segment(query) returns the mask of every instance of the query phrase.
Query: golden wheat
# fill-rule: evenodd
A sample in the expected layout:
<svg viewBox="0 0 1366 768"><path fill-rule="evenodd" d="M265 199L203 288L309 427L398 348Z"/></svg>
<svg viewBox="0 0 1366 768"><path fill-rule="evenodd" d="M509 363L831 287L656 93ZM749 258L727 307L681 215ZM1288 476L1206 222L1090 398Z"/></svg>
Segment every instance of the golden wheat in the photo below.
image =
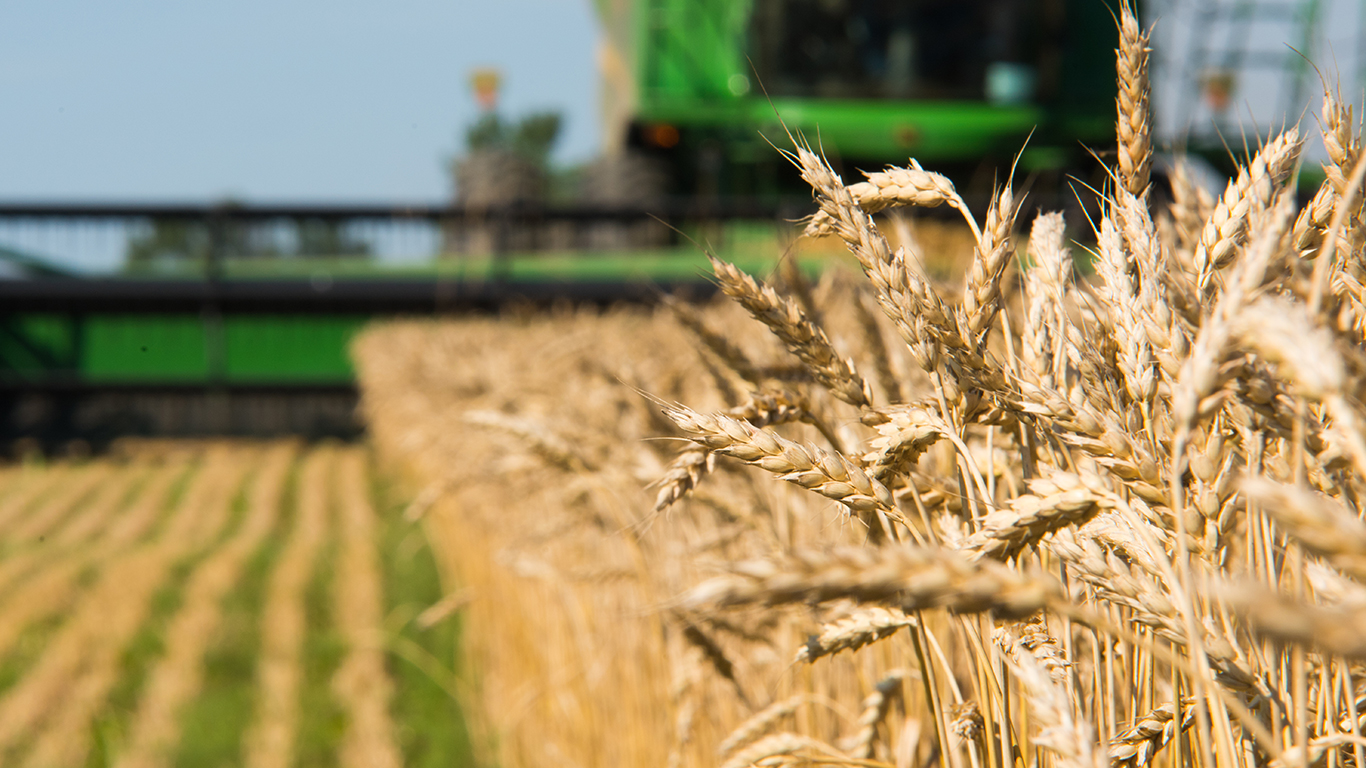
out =
<svg viewBox="0 0 1366 768"><path fill-rule="evenodd" d="M848 185L804 143L790 151L819 208L804 230L844 242L864 277L833 269L818 285L762 280L713 260L721 290L737 304L574 312L511 323L399 324L370 332L356 346L375 443L436 498L424 519L453 578L468 586L468 630L485 745L503 765L817 765L973 767L1198 765L1203 768L1366 764L1362 659L1366 657L1366 427L1366 299L1359 125L1334 93L1321 110L1329 179L1302 212L1294 206L1293 174L1303 143L1296 128L1265 139L1217 199L1197 187L1179 163L1171 179L1173 204L1154 211L1146 37L1127 2L1119 6L1117 166L1090 233L1068 233L1061 215L1039 214L1023 247L1015 228L1020 194L1006 181L979 220L946 179L912 162ZM896 248L873 215L896 206L951 206L973 234L961 286L939 285L922 265L936 259L903 234ZM1071 253L1093 252L1094 277L1078 276Z"/></svg>

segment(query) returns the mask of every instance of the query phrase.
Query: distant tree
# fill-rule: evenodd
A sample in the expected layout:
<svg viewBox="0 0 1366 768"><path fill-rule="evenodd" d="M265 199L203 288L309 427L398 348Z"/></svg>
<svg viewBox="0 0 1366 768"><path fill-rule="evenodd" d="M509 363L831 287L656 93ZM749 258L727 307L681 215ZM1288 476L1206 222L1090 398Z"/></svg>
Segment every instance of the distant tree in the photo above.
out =
<svg viewBox="0 0 1366 768"><path fill-rule="evenodd" d="M562 117L553 111L528 115L515 122L504 120L494 109L489 109L465 131L466 152L450 165L454 185L456 202L472 209L495 208L508 205L545 202L552 187L550 156L562 124ZM533 246L537 233L528 228L508 232L497 231L483 222L449 224L444 230L445 252L487 253L499 248L525 249Z"/></svg>
<svg viewBox="0 0 1366 768"><path fill-rule="evenodd" d="M514 122L506 120L495 111L489 109L465 131L466 152L450 165L458 202L471 205L498 205L516 202L541 201L545 196L547 179L550 175L549 158L561 128L562 118L557 112L534 113Z"/></svg>
<svg viewBox="0 0 1366 768"><path fill-rule="evenodd" d="M481 118L472 125L466 129L465 139L466 151L471 152L502 148L509 130L498 113L490 111L482 114Z"/></svg>
<svg viewBox="0 0 1366 768"><path fill-rule="evenodd" d="M465 140L467 152L472 154L487 151L500 151L512 153L544 171L548 165L549 155L558 137L562 124L562 116L556 112L544 112L531 114L514 123L506 121L496 112L489 111L483 114L479 120L466 130Z"/></svg>
<svg viewBox="0 0 1366 768"><path fill-rule="evenodd" d="M370 244L356 238L345 230L339 221L309 219L298 222L296 231L297 241L293 254L302 257L348 256L352 257L367 256L371 255Z"/></svg>
<svg viewBox="0 0 1366 768"><path fill-rule="evenodd" d="M130 268L141 269L168 267L190 263L201 263L207 259L209 248L208 230L201 224L179 220L153 220L147 229L130 237L126 250L126 263Z"/></svg>
<svg viewBox="0 0 1366 768"><path fill-rule="evenodd" d="M531 114L519 122L511 138L512 151L544 169L548 168L549 155L559 135L562 123L561 114L553 112Z"/></svg>
<svg viewBox="0 0 1366 768"><path fill-rule="evenodd" d="M221 224L212 236L209 222L177 219L157 219L144 229L129 238L125 256L127 267L136 270L180 270L202 268L208 263L212 249L216 246L218 258L225 260L241 259L306 258L336 256L368 256L372 253L369 244L347 233L340 222L315 219L296 221L292 238L280 238L280 229L234 221Z"/></svg>

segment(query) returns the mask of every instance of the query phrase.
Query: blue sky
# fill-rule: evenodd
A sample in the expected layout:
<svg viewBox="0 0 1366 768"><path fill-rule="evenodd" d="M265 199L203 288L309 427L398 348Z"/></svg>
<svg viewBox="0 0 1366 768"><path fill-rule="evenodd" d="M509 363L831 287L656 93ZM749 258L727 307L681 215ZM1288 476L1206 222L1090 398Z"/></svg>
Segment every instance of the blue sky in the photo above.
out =
<svg viewBox="0 0 1366 768"><path fill-rule="evenodd" d="M513 116L535 109L560 109L566 120L556 158L568 163L592 157L599 147L595 59L598 31L590 0L392 0L383 3L309 0L236 0L232 3L68 0L6 0L0 4L0 199L91 200L208 200L231 196L251 201L438 200L450 194L444 162L459 149L463 128L477 116L467 77L474 67L494 66L503 70L503 112Z"/></svg>

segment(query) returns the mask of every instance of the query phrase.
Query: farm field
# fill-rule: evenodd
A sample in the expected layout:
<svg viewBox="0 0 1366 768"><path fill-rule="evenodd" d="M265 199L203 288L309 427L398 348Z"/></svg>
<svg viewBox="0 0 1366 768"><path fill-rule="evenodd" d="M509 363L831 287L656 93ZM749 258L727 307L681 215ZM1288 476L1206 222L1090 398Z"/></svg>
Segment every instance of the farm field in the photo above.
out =
<svg viewBox="0 0 1366 768"><path fill-rule="evenodd" d="M0 471L0 765L40 768L111 766L126 768L221 765L266 766L412 766L469 764L469 744L453 699L456 629L451 614L416 626L415 617L441 600L446 591L419 526L402 519L403 500L372 469L364 447L336 444L166 441L122 444L110 456L88 461L10 467Z"/></svg>

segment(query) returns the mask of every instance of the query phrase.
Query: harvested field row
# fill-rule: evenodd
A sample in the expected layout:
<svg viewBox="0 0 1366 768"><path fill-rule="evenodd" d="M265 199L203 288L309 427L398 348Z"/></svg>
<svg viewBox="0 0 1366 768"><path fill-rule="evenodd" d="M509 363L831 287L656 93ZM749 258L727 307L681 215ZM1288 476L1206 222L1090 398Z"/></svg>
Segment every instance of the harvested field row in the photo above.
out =
<svg viewBox="0 0 1366 768"><path fill-rule="evenodd" d="M329 510L326 501L326 489L331 473L334 451L314 451L303 465L294 523L279 563L270 577L269 590L261 620L261 642L257 676L261 696L246 743L245 764L251 768L285 768L292 764L298 727L299 694L302 672L300 660L306 629L304 592L329 527Z"/></svg>
<svg viewBox="0 0 1366 768"><path fill-rule="evenodd" d="M437 755L422 745L450 743L442 734L417 732L392 714L396 667L401 681L413 664L391 650L397 641L409 642L416 628L385 623L392 610L413 617L443 597L439 585L417 590L402 582L385 584L388 530L411 529L371 479L367 454L357 447L307 449L295 442L260 444L219 442L136 448L82 464L7 468L0 476L0 512L13 511L0 537L0 763L35 768L106 766L161 768L211 764L286 766L304 764L397 765L460 763L468 753L463 742ZM324 730L299 727L305 702L332 702L322 709L340 714ZM318 579L329 598L321 611L309 611L309 589ZM337 649L314 664L304 653L319 644ZM320 568L326 551L336 552L337 568ZM450 668L454 652L447 646L440 667Z"/></svg>

